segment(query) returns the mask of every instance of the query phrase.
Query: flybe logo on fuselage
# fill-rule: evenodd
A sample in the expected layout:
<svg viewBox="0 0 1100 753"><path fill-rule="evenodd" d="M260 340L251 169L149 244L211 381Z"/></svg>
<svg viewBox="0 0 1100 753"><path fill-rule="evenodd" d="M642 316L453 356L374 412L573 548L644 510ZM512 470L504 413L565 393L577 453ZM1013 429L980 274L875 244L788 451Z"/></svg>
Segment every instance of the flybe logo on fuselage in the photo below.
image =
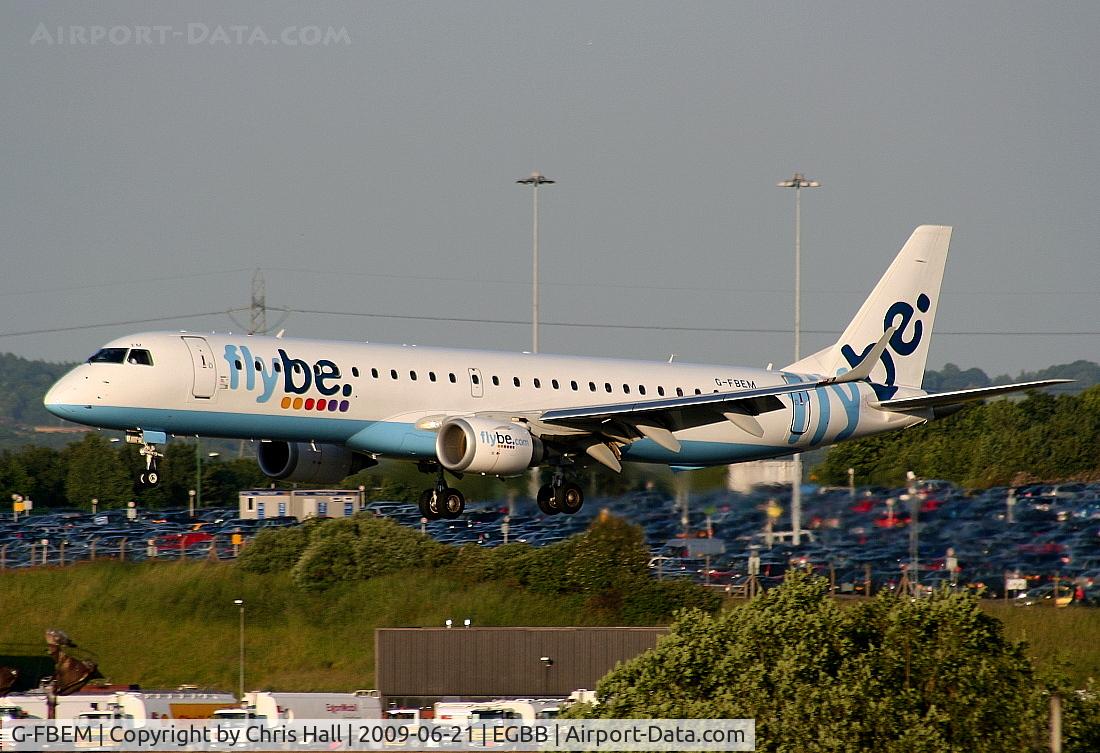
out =
<svg viewBox="0 0 1100 753"><path fill-rule="evenodd" d="M321 359L311 364L304 360L290 357L283 348L277 349L278 357L265 360L254 356L247 346L227 344L224 351L229 373L229 389L260 390L255 402L267 403L279 388L285 396L305 395L313 389L325 398L340 395L348 398L352 393L352 385L342 382L339 367L331 360Z"/></svg>

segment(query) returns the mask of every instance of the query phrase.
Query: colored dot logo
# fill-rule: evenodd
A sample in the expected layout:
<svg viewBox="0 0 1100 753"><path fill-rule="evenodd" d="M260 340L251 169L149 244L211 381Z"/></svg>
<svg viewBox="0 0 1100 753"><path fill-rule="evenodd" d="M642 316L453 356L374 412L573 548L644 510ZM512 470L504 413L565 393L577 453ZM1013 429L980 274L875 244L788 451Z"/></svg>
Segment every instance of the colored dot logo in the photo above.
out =
<svg viewBox="0 0 1100 753"><path fill-rule="evenodd" d="M299 397L293 398L285 395L279 404L283 410L302 410L320 412L348 412L350 408L350 401L346 400L327 399L323 398L318 399L310 398L303 399Z"/></svg>

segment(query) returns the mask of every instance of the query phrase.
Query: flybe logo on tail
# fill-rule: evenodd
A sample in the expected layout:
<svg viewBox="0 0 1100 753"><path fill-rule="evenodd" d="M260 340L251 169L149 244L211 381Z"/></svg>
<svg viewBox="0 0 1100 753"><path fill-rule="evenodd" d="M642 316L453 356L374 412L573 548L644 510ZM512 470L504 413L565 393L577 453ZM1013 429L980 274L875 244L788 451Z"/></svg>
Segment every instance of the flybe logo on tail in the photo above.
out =
<svg viewBox="0 0 1100 753"><path fill-rule="evenodd" d="M300 396L314 390L325 398L338 396L349 397L352 393L352 385L342 382L340 370L334 362L324 359L311 363L301 359L290 357L284 349L277 349L278 357L267 361L254 357L248 346L225 345L224 357L228 365L230 390L237 390L242 388L248 391L259 390L256 402L267 403L278 389L287 396Z"/></svg>
<svg viewBox="0 0 1100 753"><path fill-rule="evenodd" d="M873 383L878 399L890 399L897 391L897 369L894 358L894 354L901 358L912 355L919 347L926 332L920 315L929 312L931 301L928 295L921 293L917 297L915 306L905 301L897 301L888 308L884 316L882 332L887 331L891 327L897 328L880 359L886 371L886 376L881 384ZM856 367L874 346L872 341L862 352L857 353L850 344L844 344L840 350L850 368Z"/></svg>

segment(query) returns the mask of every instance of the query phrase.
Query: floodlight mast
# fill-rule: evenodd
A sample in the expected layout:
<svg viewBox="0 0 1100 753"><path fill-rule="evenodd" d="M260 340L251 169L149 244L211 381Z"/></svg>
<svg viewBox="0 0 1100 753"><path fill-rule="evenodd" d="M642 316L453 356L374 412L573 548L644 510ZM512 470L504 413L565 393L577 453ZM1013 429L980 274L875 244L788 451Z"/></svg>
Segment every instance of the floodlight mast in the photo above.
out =
<svg viewBox="0 0 1100 753"><path fill-rule="evenodd" d="M801 359L800 337L801 333L801 294L800 193L802 188L816 188L821 186L819 181L808 179L801 173L796 172L790 179L777 183L777 187L795 189L796 199L795 228L795 284L794 307L794 347L795 363ZM792 520L792 544L799 547L801 539L801 495L802 463L801 454L797 453L793 456L794 472L791 512Z"/></svg>
<svg viewBox="0 0 1100 753"><path fill-rule="evenodd" d="M537 354L539 350L539 218L538 189L540 185L554 184L556 181L547 178L536 170L527 177L516 181L517 184L528 185L532 187L533 204L533 227L532 244L533 250L532 301L532 352Z"/></svg>

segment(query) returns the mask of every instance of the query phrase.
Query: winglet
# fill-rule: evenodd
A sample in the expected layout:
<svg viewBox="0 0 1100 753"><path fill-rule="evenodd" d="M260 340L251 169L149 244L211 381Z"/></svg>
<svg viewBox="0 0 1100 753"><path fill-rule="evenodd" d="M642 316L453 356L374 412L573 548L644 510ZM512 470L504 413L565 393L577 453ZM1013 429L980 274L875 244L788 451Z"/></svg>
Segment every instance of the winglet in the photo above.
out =
<svg viewBox="0 0 1100 753"><path fill-rule="evenodd" d="M822 385L846 383L865 380L869 378L872 371L878 362L896 331L897 327L889 327L868 354L863 358L857 366L844 374L826 379L821 382Z"/></svg>

